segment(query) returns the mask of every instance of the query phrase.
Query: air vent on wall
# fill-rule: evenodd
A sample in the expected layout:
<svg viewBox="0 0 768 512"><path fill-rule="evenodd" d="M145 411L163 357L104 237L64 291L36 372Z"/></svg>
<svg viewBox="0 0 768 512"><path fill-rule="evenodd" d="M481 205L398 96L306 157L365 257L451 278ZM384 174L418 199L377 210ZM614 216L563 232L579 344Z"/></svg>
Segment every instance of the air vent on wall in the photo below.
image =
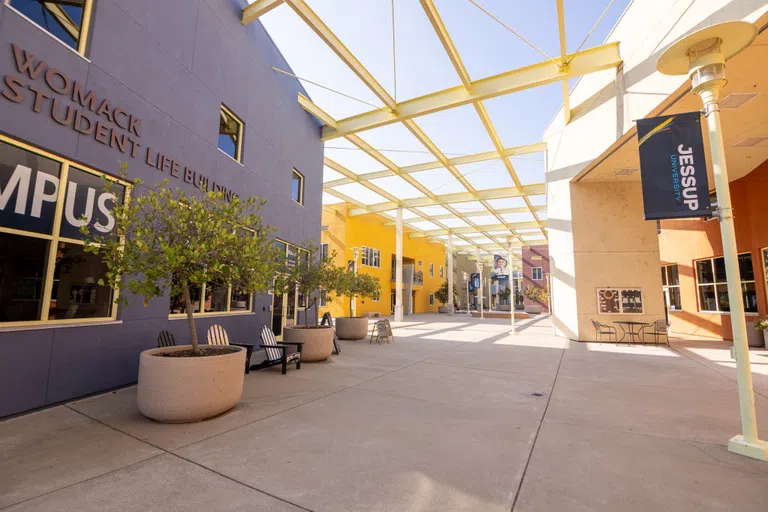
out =
<svg viewBox="0 0 768 512"><path fill-rule="evenodd" d="M760 94L758 93L732 93L727 96L720 101L719 105L721 109L735 109L739 108Z"/></svg>
<svg viewBox="0 0 768 512"><path fill-rule="evenodd" d="M732 145L732 147L751 147L760 144L768 139L768 137L749 137L742 140L737 143Z"/></svg>
<svg viewBox="0 0 768 512"><path fill-rule="evenodd" d="M622 168L624 169L617 170L614 174L621 176L626 176L630 175L634 173L639 169L635 168Z"/></svg>

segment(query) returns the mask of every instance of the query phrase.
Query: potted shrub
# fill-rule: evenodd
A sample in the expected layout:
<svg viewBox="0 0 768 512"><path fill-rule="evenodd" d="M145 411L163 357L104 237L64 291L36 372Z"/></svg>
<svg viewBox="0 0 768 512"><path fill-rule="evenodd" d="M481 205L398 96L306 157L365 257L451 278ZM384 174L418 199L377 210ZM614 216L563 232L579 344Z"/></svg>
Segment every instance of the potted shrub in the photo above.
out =
<svg viewBox="0 0 768 512"><path fill-rule="evenodd" d="M542 309L541 302L545 299L544 290L538 287L534 286L529 286L524 290L524 294L527 299L537 304L532 305L526 305L524 310L528 313L532 313L536 314L541 313Z"/></svg>
<svg viewBox="0 0 768 512"><path fill-rule="evenodd" d="M753 324L755 330L762 333L763 339L763 344L756 344L750 343L749 346L757 347L761 347L763 346L768 347L768 319L763 319L761 320L756 320Z"/></svg>
<svg viewBox="0 0 768 512"><path fill-rule="evenodd" d="M337 294L346 296L350 301L350 312L352 300L358 297L362 299L368 298L372 299L380 294L381 287L379 281L369 274L361 273L345 272L339 282L337 289ZM368 317L364 316L359 316L353 317L341 317L336 319L336 333L339 339L356 340L365 338L368 333Z"/></svg>
<svg viewBox="0 0 768 512"><path fill-rule="evenodd" d="M448 282L446 280L441 286L435 293L434 295L437 300L440 304L438 307L438 313L449 313L451 309L450 307L449 300ZM457 300L458 296L458 292L456 287L454 285L453 296L453 303Z"/></svg>
<svg viewBox="0 0 768 512"><path fill-rule="evenodd" d="M332 354L333 346L333 329L329 326L319 326L316 310L311 325L309 321L310 311L316 306L321 288L329 292L337 292L345 272L343 268L333 265L335 253L323 259L322 253L312 241L303 245L308 250L309 256L305 258L300 258L295 262L289 262L286 258L282 259L275 280L275 290L284 294L293 290L304 297L304 325L286 326L283 331L284 342L296 341L304 343L301 358L302 362L311 362L324 361Z"/></svg>
<svg viewBox="0 0 768 512"><path fill-rule="evenodd" d="M500 301L507 301L510 297L511 293L511 289L508 287L498 292L497 296ZM512 307L510 304L500 304L497 308L501 311L511 311Z"/></svg>
<svg viewBox="0 0 768 512"><path fill-rule="evenodd" d="M222 192L207 192L189 196L179 189L170 190L165 180L161 185L147 187L136 179L133 199L113 208L114 228L110 235L90 234L86 225L82 229L87 236L86 251L101 254L108 270L100 283L124 290L135 296L143 298L145 307L152 298L175 296L186 312L190 344L146 350L140 354L137 403L141 414L162 422L192 422L220 414L235 406L242 393L246 352L242 347L200 345L195 327L194 306L189 288L211 282L228 283L234 292L257 292L266 290L274 272L275 252L267 235L272 230L264 225L258 213L264 203L256 198L225 200ZM126 293L118 301L126 301Z"/></svg>

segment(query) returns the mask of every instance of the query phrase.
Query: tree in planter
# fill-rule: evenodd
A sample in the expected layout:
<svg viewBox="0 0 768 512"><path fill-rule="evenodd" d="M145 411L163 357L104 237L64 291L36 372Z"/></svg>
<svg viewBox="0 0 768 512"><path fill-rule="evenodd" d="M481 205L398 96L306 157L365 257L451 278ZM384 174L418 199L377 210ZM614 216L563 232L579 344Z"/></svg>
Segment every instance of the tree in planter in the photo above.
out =
<svg viewBox="0 0 768 512"><path fill-rule="evenodd" d="M296 262L291 262L284 256L279 263L275 280L275 290L281 293L287 293L294 290L304 296L304 312L305 328L309 328L309 311L317 302L319 297L318 293L320 289L324 289L328 293L334 293L338 295L345 277L345 269L333 264L336 255L335 251L323 259L322 253L313 241L304 244L304 248L308 251L309 257L299 257ZM314 328L317 328L317 319L315 314Z"/></svg>
<svg viewBox="0 0 768 512"><path fill-rule="evenodd" d="M255 197L243 200L236 197L227 202L222 192L204 192L198 195L185 194L181 189L170 190L166 179L161 185L145 186L138 178L134 183L134 197L113 208L114 230L107 235L93 235L86 224L81 229L87 236L84 250L101 255L107 268L105 276L98 284L129 290L131 294L142 297L146 306L151 298L181 295L187 316L193 354L198 355L200 351L195 325L190 288L208 283L223 283L237 293L263 292L268 289L276 268L276 252L268 235L273 229L263 224L259 213L265 201ZM118 302L128 302L123 294ZM106 190L112 185L107 181ZM123 164L124 173L128 168Z"/></svg>
<svg viewBox="0 0 768 512"><path fill-rule="evenodd" d="M352 300L358 297L362 299L368 298L373 299L380 295L381 291L381 286L378 279L366 273L357 273L349 272L344 272L343 276L340 280L337 289L337 294L346 296L350 301L350 314L352 309Z"/></svg>
<svg viewBox="0 0 768 512"><path fill-rule="evenodd" d="M544 290L538 287L534 286L528 286L524 291L525 297L534 302L541 302L545 298L545 294Z"/></svg>
<svg viewBox="0 0 768 512"><path fill-rule="evenodd" d="M448 303L449 300L448 283L446 280L435 293L435 297L439 303L444 305ZM458 297L458 292L456 287L454 285L453 294L453 300L456 301Z"/></svg>
<svg viewBox="0 0 768 512"><path fill-rule="evenodd" d="M498 292L498 298L501 300L505 301L510 298L511 292L511 288L507 287Z"/></svg>

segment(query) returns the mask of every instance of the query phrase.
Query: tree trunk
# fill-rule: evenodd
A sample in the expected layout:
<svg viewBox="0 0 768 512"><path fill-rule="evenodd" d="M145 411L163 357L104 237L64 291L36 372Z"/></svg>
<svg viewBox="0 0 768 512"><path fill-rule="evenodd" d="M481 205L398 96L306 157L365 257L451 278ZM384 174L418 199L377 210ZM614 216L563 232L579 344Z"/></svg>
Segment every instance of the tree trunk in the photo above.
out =
<svg viewBox="0 0 768 512"><path fill-rule="evenodd" d="M189 288L189 283L185 281L183 287L185 305L190 333L192 348L193 346L193 352L197 353L199 352L198 339L196 331L193 313L194 311Z"/></svg>

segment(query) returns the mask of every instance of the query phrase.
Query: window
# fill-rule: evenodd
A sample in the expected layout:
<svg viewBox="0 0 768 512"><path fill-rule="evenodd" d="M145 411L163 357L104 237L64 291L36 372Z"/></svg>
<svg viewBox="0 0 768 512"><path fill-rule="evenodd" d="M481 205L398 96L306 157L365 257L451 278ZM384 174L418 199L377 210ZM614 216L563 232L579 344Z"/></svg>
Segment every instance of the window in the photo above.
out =
<svg viewBox="0 0 768 512"><path fill-rule="evenodd" d="M429 304L430 306L434 306L434 298L435 300L434 294L430 294L429 297Z"/></svg>
<svg viewBox="0 0 768 512"><path fill-rule="evenodd" d="M764 271L763 276L766 281L766 292L768 293L768 258L768 248L764 248L763 250L762 248L763 268Z"/></svg>
<svg viewBox="0 0 768 512"><path fill-rule="evenodd" d="M242 162L243 123L235 114L222 104L220 111L220 122L218 140L218 148L223 152L238 162Z"/></svg>
<svg viewBox="0 0 768 512"><path fill-rule="evenodd" d="M85 53L92 8L94 0L49 0L45 1L39 0L10 0L10 5L52 35L82 55Z"/></svg>
<svg viewBox="0 0 768 512"><path fill-rule="evenodd" d="M59 321L79 321L114 319L116 315L113 289L97 283L106 274L106 267L100 256L85 252L80 226L87 222L96 232L107 234L115 227L110 208L123 201L128 191L126 184L116 180L111 192L105 192L101 173L78 166L69 161L0 135L0 325L26 324Z"/></svg>
<svg viewBox="0 0 768 512"><path fill-rule="evenodd" d="M304 179L303 175L294 169L293 171L291 196L294 201L302 205L304 204Z"/></svg>
<svg viewBox="0 0 768 512"><path fill-rule="evenodd" d="M674 264L661 267L663 291L670 311L682 311L680 289L678 265Z"/></svg>
<svg viewBox="0 0 768 512"><path fill-rule="evenodd" d="M365 266L380 268L380 250L366 247L362 248L361 264Z"/></svg>
<svg viewBox="0 0 768 512"><path fill-rule="evenodd" d="M537 281L542 280L542 267L532 267L532 279Z"/></svg>
<svg viewBox="0 0 768 512"><path fill-rule="evenodd" d="M439 268L439 275L442 280L444 277L444 266L441 265Z"/></svg>
<svg viewBox="0 0 768 512"><path fill-rule="evenodd" d="M321 290L320 292L319 303L319 307L326 307L327 305L327 291L325 290Z"/></svg>
<svg viewBox="0 0 768 512"><path fill-rule="evenodd" d="M249 313L252 308L252 294L234 290L231 286L218 282L213 282L198 286L190 286L190 295L194 313L200 314L213 313ZM183 295L171 295L170 299L169 316L183 316L187 313Z"/></svg>
<svg viewBox="0 0 768 512"><path fill-rule="evenodd" d="M697 287L699 302L699 310L703 312L730 312L724 257L695 261ZM738 255L738 262L740 274L742 294L745 312L750 313L757 313L757 302L754 273L752 263L751 254L746 253Z"/></svg>
<svg viewBox="0 0 768 512"><path fill-rule="evenodd" d="M419 267L423 266L423 261L421 260L418 261L418 265Z"/></svg>
<svg viewBox="0 0 768 512"><path fill-rule="evenodd" d="M321 244L321 253L322 259L327 259L329 256L329 244L325 243Z"/></svg>
<svg viewBox="0 0 768 512"><path fill-rule="evenodd" d="M381 298L381 296L380 292L377 291L374 295L372 299L373 302L380 302Z"/></svg>
<svg viewBox="0 0 768 512"><path fill-rule="evenodd" d="M429 265L429 275L430 277L434 277L434 265L435 264L431 263Z"/></svg>

